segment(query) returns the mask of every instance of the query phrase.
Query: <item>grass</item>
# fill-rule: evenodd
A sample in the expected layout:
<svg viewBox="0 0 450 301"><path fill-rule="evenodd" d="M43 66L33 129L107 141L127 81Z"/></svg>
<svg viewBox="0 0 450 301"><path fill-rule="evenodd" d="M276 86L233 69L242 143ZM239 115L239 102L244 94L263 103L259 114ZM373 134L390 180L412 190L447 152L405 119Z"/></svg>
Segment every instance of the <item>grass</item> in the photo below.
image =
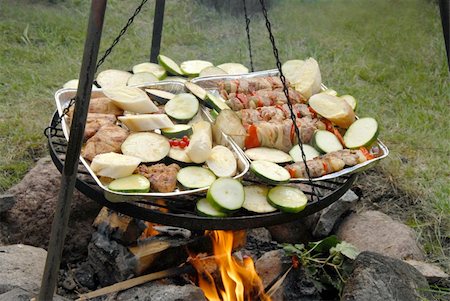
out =
<svg viewBox="0 0 450 301"><path fill-rule="evenodd" d="M389 1L345 0L285 0L275 1L269 13L282 60L312 56L320 63L324 83L342 94L353 94L359 101L358 116L374 116L381 125L381 138L390 149L390 156L381 163L377 169L383 178L402 195L411 200L412 208L406 208L402 218L416 229L432 259L448 266L450 231L450 171L449 161L450 153L450 85L438 8L434 1L418 0ZM47 154L43 132L55 107L52 94L65 82L78 76L84 42L89 5L88 1L67 1L54 4L5 0L0 5L0 64L2 68L0 76L0 192L6 190L21 179L36 159ZM167 0L161 52L180 62L189 59L205 59L217 64L233 61L249 65L243 16L221 13L198 4L195 0L183 1ZM111 68L129 70L135 64L146 61L149 55L153 4L149 3L100 70ZM104 25L101 53L108 47L134 10L139 1L117 1L109 1ZM253 14L251 28L255 70L274 69L274 58L261 14Z"/></svg>

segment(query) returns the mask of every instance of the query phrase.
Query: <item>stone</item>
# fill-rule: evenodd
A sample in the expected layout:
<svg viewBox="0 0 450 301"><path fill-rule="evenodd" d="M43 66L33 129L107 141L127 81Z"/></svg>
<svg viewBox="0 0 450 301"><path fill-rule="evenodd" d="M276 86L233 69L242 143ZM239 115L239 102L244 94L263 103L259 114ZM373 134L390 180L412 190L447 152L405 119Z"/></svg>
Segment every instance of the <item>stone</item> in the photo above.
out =
<svg viewBox="0 0 450 301"><path fill-rule="evenodd" d="M424 262L411 259L408 259L404 261L409 264L418 270L430 283L434 283L443 279L448 279L450 276L442 270L439 266Z"/></svg>
<svg viewBox="0 0 450 301"><path fill-rule="evenodd" d="M1 246L0 249L0 295L15 288L21 288L27 291L36 292L39 290L42 278L47 253L44 249L26 245L18 244L17 245Z"/></svg>
<svg viewBox="0 0 450 301"><path fill-rule="evenodd" d="M341 300L344 301L384 301L388 300L405 301L417 301L426 299L432 300L431 294L427 291L429 288L427 281L419 272L410 265L401 260L385 256L371 252L363 252L355 259L353 271L345 284Z"/></svg>
<svg viewBox="0 0 450 301"><path fill-rule="evenodd" d="M48 156L39 160L18 184L9 189L6 193L12 195L16 198L16 202L10 210L3 213L0 219L0 236L3 244L12 244L21 243L42 248L47 248L51 231L51 227L58 197L61 179L61 175ZM69 262L77 262L86 257L88 244L93 230L92 223L101 208L99 204L75 190L72 201L68 232L65 240L62 261L63 265Z"/></svg>
<svg viewBox="0 0 450 301"><path fill-rule="evenodd" d="M278 225L267 227L271 235L273 240L280 243L306 243L312 240L311 231L307 224L305 220L298 220L296 221Z"/></svg>
<svg viewBox="0 0 450 301"><path fill-rule="evenodd" d="M278 248L278 244L272 240L270 233L266 228L257 228L253 229L247 230L247 236L246 243L244 247L247 252L248 250L248 255L254 258L258 258L267 252L274 250Z"/></svg>
<svg viewBox="0 0 450 301"><path fill-rule="evenodd" d="M11 194L2 194L4 195L0 195L0 214L9 210L13 207L16 202L16 198Z"/></svg>
<svg viewBox="0 0 450 301"><path fill-rule="evenodd" d="M383 213L378 211L367 211L357 214L352 214L344 220L338 229L337 234L338 238L347 242L353 245L360 251L369 251L399 259L409 259L424 260L424 254L417 242L413 230L407 226L399 222L395 221L390 217Z"/></svg>
<svg viewBox="0 0 450 301"><path fill-rule="evenodd" d="M167 284L160 282L149 282L149 283L129 289L123 292L118 293L114 300L119 301L193 301L191 300L200 301L207 300L204 295L202 290L198 287L190 284L182 285Z"/></svg>
<svg viewBox="0 0 450 301"><path fill-rule="evenodd" d="M342 197L335 202L330 205L319 212L319 216L312 233L314 237L318 238L322 238L330 235L335 226L342 216L352 208L358 200L359 198L352 190L348 190Z"/></svg>
<svg viewBox="0 0 450 301"><path fill-rule="evenodd" d="M38 294L32 293L21 288L16 288L0 295L0 301L29 301L33 298ZM54 295L52 301L67 301L70 299L67 299L61 296L57 295Z"/></svg>

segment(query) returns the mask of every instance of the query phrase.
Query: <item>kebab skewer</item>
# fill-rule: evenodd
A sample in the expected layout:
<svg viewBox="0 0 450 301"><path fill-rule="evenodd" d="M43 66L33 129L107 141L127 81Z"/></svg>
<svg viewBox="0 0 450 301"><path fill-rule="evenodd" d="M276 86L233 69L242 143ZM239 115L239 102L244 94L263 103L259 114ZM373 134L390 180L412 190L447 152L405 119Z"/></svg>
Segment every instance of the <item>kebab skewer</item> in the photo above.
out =
<svg viewBox="0 0 450 301"><path fill-rule="evenodd" d="M220 92L225 94L232 93L251 93L255 91L262 90L271 90L278 89L284 87L279 77L263 77L247 78L235 80L228 80L220 82L218 86Z"/></svg>
<svg viewBox="0 0 450 301"><path fill-rule="evenodd" d="M291 118L290 116L291 114L287 104L282 105L262 107L255 109L243 109L236 112L237 116L241 119L244 126L256 123L263 121L272 122L279 122ZM316 115L308 109L310 108L305 104L299 104L293 104L293 109L295 114L298 118L307 117L312 117L312 118Z"/></svg>
<svg viewBox="0 0 450 301"><path fill-rule="evenodd" d="M278 89L274 90L260 90L248 93L231 93L224 95L222 92L221 95L226 99L226 103L231 109L235 111L243 109L252 109L260 107L272 106L279 105L283 105L287 103L287 99L282 89ZM306 103L306 99L298 92L292 89L289 89L289 98L292 104L301 103Z"/></svg>

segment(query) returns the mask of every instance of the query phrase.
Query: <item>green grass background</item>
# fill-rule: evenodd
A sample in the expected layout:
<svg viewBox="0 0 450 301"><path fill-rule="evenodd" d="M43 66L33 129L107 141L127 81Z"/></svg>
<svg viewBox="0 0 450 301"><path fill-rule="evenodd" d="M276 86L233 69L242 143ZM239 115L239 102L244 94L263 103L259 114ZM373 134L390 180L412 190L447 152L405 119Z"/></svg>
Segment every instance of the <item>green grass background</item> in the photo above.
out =
<svg viewBox="0 0 450 301"><path fill-rule="evenodd" d="M432 227L435 234L428 243L431 247L427 249L442 264L448 265L450 230L449 172L450 142L450 84L438 7L434 1L420 0L316 0L273 0L269 14L282 61L313 57L319 62L324 83L342 94L352 94L360 101L357 113L360 117L371 116L377 119L381 127L380 137L391 150L390 156L381 163L379 169L395 188L416 199L418 219L414 214L412 224L419 232L423 225ZM35 159L47 154L46 141L42 133L55 109L53 95L66 81L78 77L81 61L90 1L73 0L50 4L45 1L19 1L1 0L0 8L0 193L20 180L33 165ZM193 0L179 1L167 0L161 51L179 62L190 59L205 59L217 64L234 61L249 65L244 16L207 8ZM149 55L154 4L150 0L127 34L117 46L100 70L111 68L129 70L134 65L148 60ZM106 15L100 54L109 46L140 1L109 0ZM252 15L251 29L255 70L275 69L275 62L262 16L259 12Z"/></svg>

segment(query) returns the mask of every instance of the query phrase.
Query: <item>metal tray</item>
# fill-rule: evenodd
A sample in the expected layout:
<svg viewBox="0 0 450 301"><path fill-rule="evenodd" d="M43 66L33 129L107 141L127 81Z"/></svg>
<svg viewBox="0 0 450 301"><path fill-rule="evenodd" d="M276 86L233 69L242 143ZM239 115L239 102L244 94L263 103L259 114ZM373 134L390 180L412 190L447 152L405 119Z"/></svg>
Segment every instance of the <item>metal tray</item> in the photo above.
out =
<svg viewBox="0 0 450 301"><path fill-rule="evenodd" d="M248 78L275 76L279 76L279 72L277 68L272 70L260 71L239 75L217 76L198 77L191 80L191 82L196 84L213 93L217 96L219 96L218 89L218 83L225 80L236 80ZM325 175L320 177L312 178L311 181L318 181L331 179L343 176L344 175L360 172L370 168L380 160L388 156L389 152L388 147L377 138L377 145L380 149L381 155L375 158L351 167L348 167L336 172ZM245 155L244 151L238 147L231 137L226 137L233 142L234 147L239 148L242 154L251 164L251 160ZM307 178L291 178L290 182L301 182L310 181ZM323 83L321 86L323 91L327 90L327 88ZM208 118L212 119L211 114Z"/></svg>
<svg viewBox="0 0 450 301"><path fill-rule="evenodd" d="M80 156L80 160L99 187L101 187L104 192L106 199L112 202L119 202L143 200L155 198L171 198L186 195L204 193L209 187L181 190L178 186L174 192L163 193L159 192L139 193L122 193L109 190L100 180L91 169L89 163L85 159ZM233 178L237 179L242 178L247 172L249 168L249 161L244 157L243 153L234 143L230 142L228 137L225 137L225 141L229 142L228 145L235 154L238 161L238 174ZM150 83L139 87L146 88L159 89L176 94L185 92L184 84L172 81L165 82ZM76 89L60 89L55 94L55 100L58 113L60 117L64 109L68 104L70 99L76 95ZM66 118L64 118L61 125L65 137L68 142L70 127L67 122ZM200 112L202 119L212 122L211 116L203 108ZM100 97L104 96L101 89L96 89L91 92L91 97Z"/></svg>

